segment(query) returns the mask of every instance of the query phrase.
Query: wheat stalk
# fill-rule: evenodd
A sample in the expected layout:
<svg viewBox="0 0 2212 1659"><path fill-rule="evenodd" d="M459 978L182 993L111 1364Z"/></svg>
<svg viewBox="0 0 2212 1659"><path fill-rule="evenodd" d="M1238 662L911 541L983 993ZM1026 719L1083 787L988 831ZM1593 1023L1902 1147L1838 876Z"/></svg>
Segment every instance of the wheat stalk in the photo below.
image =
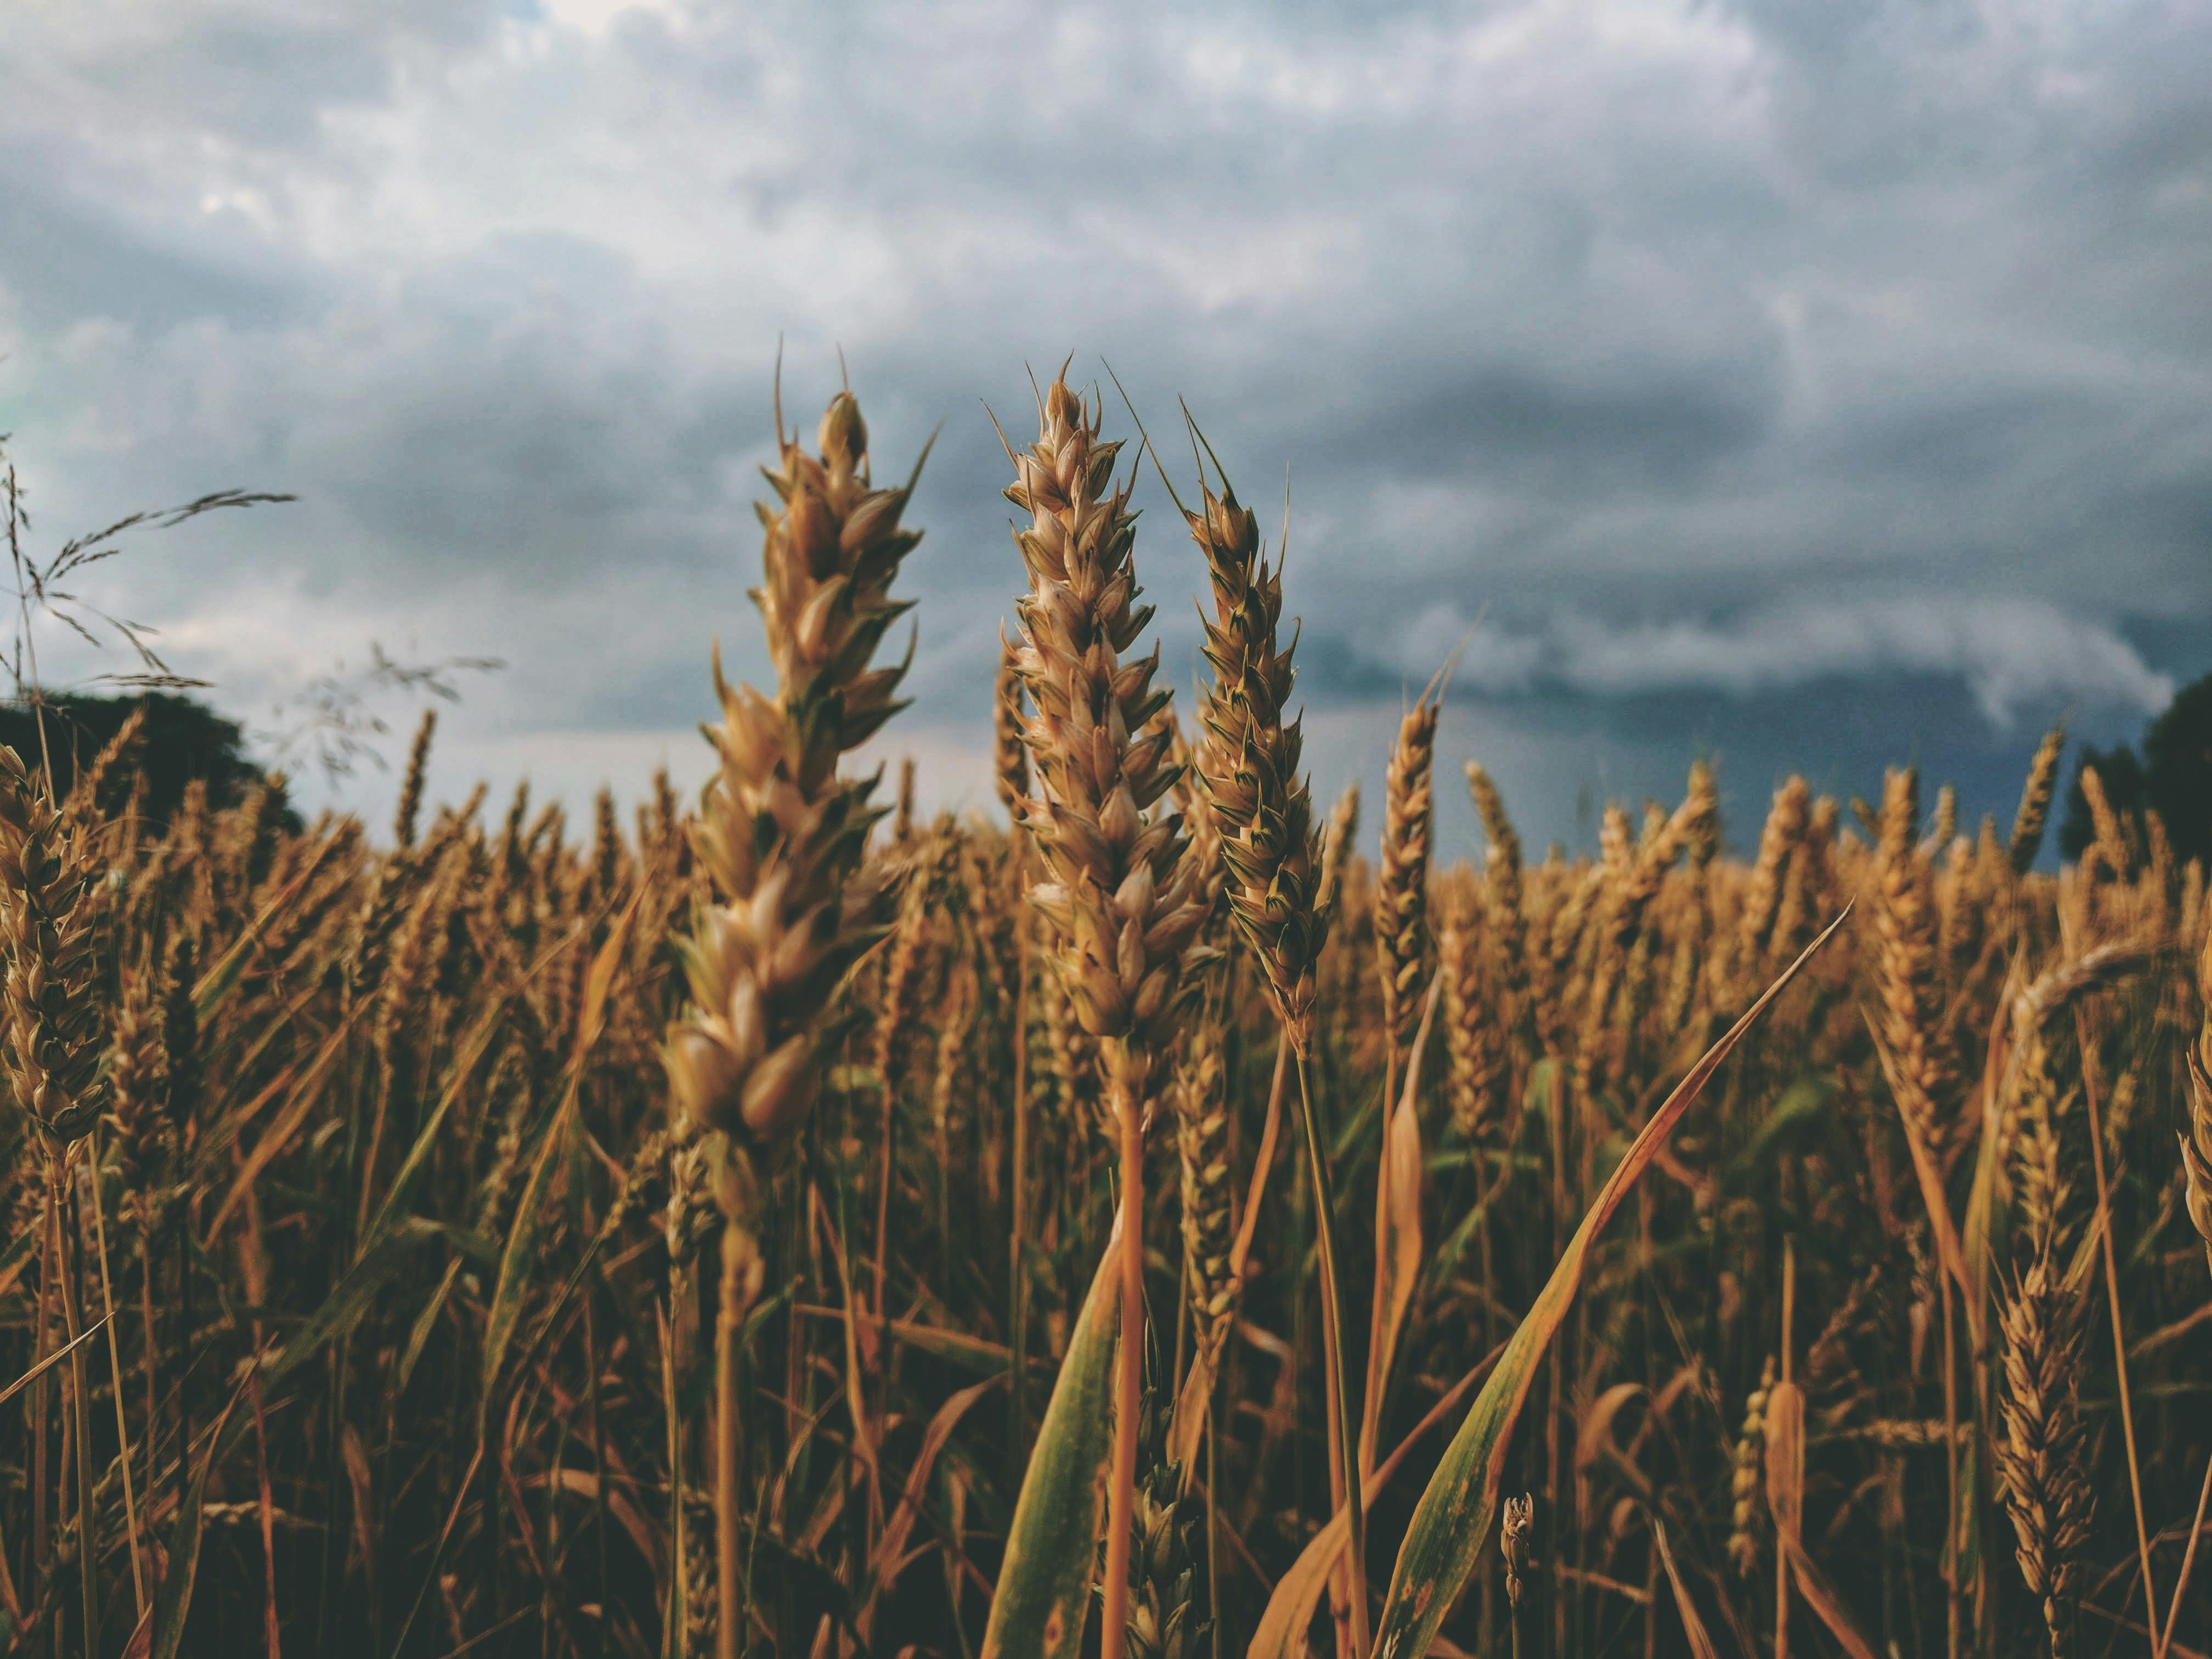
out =
<svg viewBox="0 0 2212 1659"><path fill-rule="evenodd" d="M739 1328L762 1284L757 1168L787 1146L820 1090L830 994L860 955L885 933L896 894L883 874L863 868L875 780L841 778L837 763L893 715L904 666L870 667L883 634L906 607L889 597L892 579L921 537L899 526L912 487L875 489L869 479L867 430L854 398L841 392L823 416L816 456L778 429L780 467L767 475L779 505L758 509L765 530L763 586L754 592L778 678L774 696L727 683L714 665L721 720L709 730L720 762L691 839L720 902L696 908L682 952L691 1003L665 1048L678 1138L706 1137L712 1189L725 1219L717 1330L716 1485L720 1654L735 1659L740 1644L736 1346Z"/></svg>
<svg viewBox="0 0 2212 1659"><path fill-rule="evenodd" d="M1120 1659L1127 1641L1143 1303L1142 1119L1155 1062L1170 1042L1182 1006L1199 982L1184 975L1185 956L1205 917L1177 819L1150 811L1175 782L1167 733L1152 726L1170 693L1152 689L1158 657L1124 661L1152 614L1133 605L1138 594L1131 558L1135 519L1113 476L1120 445L1099 441L1099 416L1066 386L1056 377L1042 399L1038 440L1016 459L1017 482L1004 493L1030 520L1015 535L1030 583L1017 608L1025 642L1015 661L1034 711L1023 729L1038 787L1020 807L1050 880L1032 884L1029 897L1054 935L1054 961L1080 1028L1100 1042L1109 1116L1120 1138L1123 1269L1121 1328L1102 1627L1103 1659Z"/></svg>

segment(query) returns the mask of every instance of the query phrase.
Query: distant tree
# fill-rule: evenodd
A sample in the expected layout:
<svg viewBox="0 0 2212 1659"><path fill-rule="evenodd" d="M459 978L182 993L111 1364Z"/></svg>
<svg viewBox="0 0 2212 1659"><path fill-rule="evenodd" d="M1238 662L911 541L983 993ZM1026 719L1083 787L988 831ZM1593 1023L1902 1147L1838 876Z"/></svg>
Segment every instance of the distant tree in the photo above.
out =
<svg viewBox="0 0 2212 1659"><path fill-rule="evenodd" d="M2148 782L2149 804L2162 818L2179 858L2201 860L2212 868L2212 673L2182 689L2170 706L2151 726L2144 738L2145 769Z"/></svg>
<svg viewBox="0 0 2212 1659"><path fill-rule="evenodd" d="M57 795L67 795L81 765L88 764L114 736L133 709L143 706L147 717L137 756L148 783L144 810L155 819L165 820L174 812L189 781L204 781L210 806L234 805L265 773L245 753L243 728L195 699L170 691L149 691L133 696L112 696L52 691L43 695L43 743L38 708L27 700L0 703L0 741L15 749L34 770L50 758Z"/></svg>
<svg viewBox="0 0 2212 1659"><path fill-rule="evenodd" d="M2212 674L2185 686L2146 729L2141 757L2125 743L2103 750L2085 745L2076 763L2058 844L2064 858L2075 859L2094 840L2094 829L2080 777L2083 766L2094 768L2116 813L2140 827L2146 808L2157 812L2179 859L2201 860L2212 868Z"/></svg>
<svg viewBox="0 0 2212 1659"><path fill-rule="evenodd" d="M42 555L35 545L27 487L6 447L10 434L0 432L0 533L14 603L0 646L0 665L13 693L0 707L0 738L36 770L50 767L55 795L66 796L80 765L89 763L115 735L133 709L143 706L146 720L136 759L148 787L143 809L161 821L173 814L189 781L204 780L211 806L234 805L264 772L244 754L242 727L181 693L207 684L174 672L151 644L152 628L106 611L86 595L91 569L118 556L137 532L169 529L210 513L292 501L291 495L226 489L170 508L137 511ZM120 641L136 659L136 668L98 675L94 681L124 689L121 696L52 689L40 672L38 641L42 623L54 625L96 650ZM284 819L296 830L298 816L287 805Z"/></svg>

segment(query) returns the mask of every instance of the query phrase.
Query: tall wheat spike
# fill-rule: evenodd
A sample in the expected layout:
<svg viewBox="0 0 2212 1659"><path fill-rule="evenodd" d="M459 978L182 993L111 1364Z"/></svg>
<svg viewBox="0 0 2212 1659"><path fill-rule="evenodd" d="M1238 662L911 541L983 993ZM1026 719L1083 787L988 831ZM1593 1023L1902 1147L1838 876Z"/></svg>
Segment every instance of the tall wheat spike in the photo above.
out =
<svg viewBox="0 0 2212 1659"><path fill-rule="evenodd" d="M1790 860L1805 832L1810 805L1810 789L1802 777L1792 775L1776 791L1760 838L1746 896L1738 943L1738 956L1751 977L1755 977L1771 954L1771 942Z"/></svg>
<svg viewBox="0 0 2212 1659"><path fill-rule="evenodd" d="M1917 847L1917 794L1916 774L1910 769L1891 769L1887 775L1880 817L1881 839L1876 851L1878 955L1883 1036L1891 1057L1901 1109L1910 1115L1931 1153L1940 1157L1946 1145L1950 1121L1941 1114L1954 1095L1954 1060L1938 975L1931 872Z"/></svg>
<svg viewBox="0 0 2212 1659"><path fill-rule="evenodd" d="M1395 1070L1395 1057L1412 1034L1429 952L1428 882L1433 811L1431 777L1440 704L1425 695L1403 718L1387 767L1384 826L1374 908L1376 947L1382 998L1383 1028L1391 1052L1385 1079Z"/></svg>
<svg viewBox="0 0 2212 1659"><path fill-rule="evenodd" d="M1054 963L1081 1029L1099 1040L1110 1117L1120 1143L1123 1255L1122 1325L1102 1632L1103 1659L1121 1659L1127 1637L1142 1325L1143 1116L1156 1060L1170 1046L1182 1007L1199 981L1184 976L1185 956L1205 917L1178 820L1152 810L1175 782L1168 733L1152 724L1170 694L1152 689L1158 656L1125 660L1152 613L1134 606L1133 514L1113 478L1119 444L1099 441L1099 417L1058 377L1044 395L1037 441L1017 459L1017 482L1004 492L1030 519L1015 534L1030 582L1017 606L1025 641L1015 662L1034 709L1023 732L1036 771L1036 793L1023 801L1022 815L1050 879L1032 884L1029 897L1055 937Z"/></svg>
<svg viewBox="0 0 2212 1659"><path fill-rule="evenodd" d="M821 1088L830 996L853 964L888 929L897 894L882 872L862 867L868 832L883 813L870 803L876 780L841 778L838 762L890 719L905 665L871 667L882 635L907 607L889 596L894 576L921 537L899 524L913 486L878 489L869 480L867 431L854 398L841 392L823 416L816 456L778 429L780 467L767 475L778 502L758 509L765 530L763 586L754 591L778 678L774 696L724 680L717 653L714 678L723 718L710 730L720 763L690 838L720 902L696 907L682 952L691 1003L665 1048L678 1138L705 1137L714 1195L725 1219L717 1330L716 1510L718 1518L719 1651L735 1659L740 1648L738 1412L735 1342L763 1280L758 1188L763 1164L786 1147Z"/></svg>
<svg viewBox="0 0 2212 1659"><path fill-rule="evenodd" d="M1526 900L1523 889L1523 848L1494 780L1477 762L1469 761L1465 774L1488 843L1484 872L1487 897L1485 914L1496 992L1502 1000L1498 1024L1509 1034L1518 1034L1528 1016Z"/></svg>
<svg viewBox="0 0 2212 1659"><path fill-rule="evenodd" d="M1301 1114L1316 1202L1330 1429L1332 1495L1346 1513L1351 1543L1343 1577L1352 1626L1347 1638L1355 1654L1363 1648L1365 1621L1363 1507L1342 1291L1331 1230L1332 1182L1307 1077L1307 1062L1314 1045L1317 968L1337 899L1340 867L1358 813L1357 791L1346 791L1325 846L1313 823L1299 721L1283 718L1295 678L1291 646L1280 643L1280 559L1271 568L1261 555L1256 518L1240 505L1224 475L1218 496L1202 477L1200 510L1184 514L1190 533L1206 557L1213 601L1203 649L1215 676L1203 709L1199 766L1219 842L1229 909L1237 932L1261 971L1299 1076Z"/></svg>
<svg viewBox="0 0 2212 1659"><path fill-rule="evenodd" d="M1468 891L1455 890L1447 904L1444 926L1439 938L1439 965L1443 976L1446 1055L1445 1094L1453 1127L1462 1140L1472 1146L1492 1120L1505 1079L1504 1036L1482 938L1481 900Z"/></svg>
<svg viewBox="0 0 2212 1659"><path fill-rule="evenodd" d="M414 844L426 778L428 761L437 723L437 711L434 707L425 709L410 747L408 762L395 811L393 837L395 845L404 850Z"/></svg>
<svg viewBox="0 0 2212 1659"><path fill-rule="evenodd" d="M1187 1292L1191 1309L1199 1367L1212 1375L1234 1312L1238 1285L1231 1267L1233 1178L1228 1145L1231 1120L1226 1103L1218 1028L1200 1022L1187 1035L1185 1053L1178 1061L1170 1095L1175 1112L1182 1186L1181 1204Z"/></svg>
<svg viewBox="0 0 2212 1659"><path fill-rule="evenodd" d="M12 749L0 745L0 941L5 947L6 1069L30 1123L46 1183L46 1261L61 1284L60 1298L71 1344L70 1397L79 1537L95 1548L89 1393L83 1357L74 1346L81 1326L73 1274L63 1247L60 1211L71 1147L92 1132L106 1102L108 1084L100 1074L100 1015L94 988L95 872L83 828L69 823ZM80 1573L85 1644L98 1651L100 1609L95 1573ZM43 1359L46 1333L43 1300L36 1345Z"/></svg>
<svg viewBox="0 0 2212 1659"><path fill-rule="evenodd" d="M1224 478L1219 495L1202 484L1201 510L1185 513L1191 535L1205 555L1212 600L1203 650L1214 675L1200 716L1204 733L1195 755L1220 852L1228 902L1236 927L1267 977L1269 991L1295 1048L1310 1042L1316 990L1314 974L1327 928L1323 846L1315 826L1302 759L1301 722L1284 719L1295 678L1293 648L1278 640L1282 601L1279 568L1262 557L1255 516L1239 504ZM1340 811L1358 812L1356 793Z"/></svg>
<svg viewBox="0 0 2212 1659"><path fill-rule="evenodd" d="M2189 1129L2178 1136L2185 1178L2186 1209L2192 1224L2204 1244L2209 1266L2212 1266L2212 921L2209 921L2197 966L2199 999L2203 1012L2197 1033L2187 1047L2185 1061L2189 1077Z"/></svg>
<svg viewBox="0 0 2212 1659"><path fill-rule="evenodd" d="M8 1038L3 1057L19 1101L33 1120L49 1158L92 1129L105 1103L106 1085L100 1075L100 1016L93 989L94 939L90 890L97 874L82 829L70 825L13 750L0 745L0 928L6 952L5 1011Z"/></svg>
<svg viewBox="0 0 2212 1659"><path fill-rule="evenodd" d="M2017 1559L2025 1584L2040 1601L2052 1659L2066 1659L2072 1650L2072 1619L2080 1589L2082 1549L2091 1525L2094 1507L2085 1473L2087 1454L2075 1382L2079 1299L2057 1284L2051 1259L2039 1255L2027 1268L1999 1316L2005 1343L2002 1417L2003 1433L1995 1449L2002 1492L2017 1536Z"/></svg>
<svg viewBox="0 0 2212 1659"><path fill-rule="evenodd" d="M2039 744L2023 787L2008 847L2008 856L2014 873L2024 876L2033 864L2041 847L2054 794L2066 735L2063 723L2053 727Z"/></svg>

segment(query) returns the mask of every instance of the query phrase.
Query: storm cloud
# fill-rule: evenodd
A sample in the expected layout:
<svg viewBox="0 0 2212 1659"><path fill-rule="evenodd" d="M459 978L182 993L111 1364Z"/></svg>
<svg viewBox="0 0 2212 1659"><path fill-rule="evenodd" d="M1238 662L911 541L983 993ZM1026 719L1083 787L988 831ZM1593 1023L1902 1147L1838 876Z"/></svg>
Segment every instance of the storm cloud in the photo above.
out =
<svg viewBox="0 0 2212 1659"><path fill-rule="evenodd" d="M1273 532L1289 502L1289 566L1318 788L1370 778L1404 695L1458 651L1443 758L1484 757L1538 839L1587 837L1592 799L1673 790L1692 755L1719 757L1738 840L1783 769L1861 792L1907 755L1960 783L1967 811L2002 811L2043 722L2063 713L2085 738L2124 736L2212 661L2211 14L2201 6L1563 0L1218 10L990 3L857 6L172 3L16 6L0 20L0 416L43 534L228 484L294 492L299 502L142 539L100 572L101 597L161 627L173 661L253 723L375 641L404 655L501 657L448 717L439 784L531 775L543 791L636 790L660 760L697 776L709 642L757 674L753 514L780 342L787 410L817 408L847 364L888 471L940 432L918 496L916 705L886 740L920 757L939 805L988 805L986 667L1018 580L988 407L1018 434L1030 386L1069 353L1127 432L1109 363L1182 482L1181 396ZM1197 561L1152 483L1137 556L1177 684L1190 678ZM380 814L392 784L373 774L337 786L339 799ZM118 666L53 642L57 678ZM1471 842L1455 801L1445 850Z"/></svg>

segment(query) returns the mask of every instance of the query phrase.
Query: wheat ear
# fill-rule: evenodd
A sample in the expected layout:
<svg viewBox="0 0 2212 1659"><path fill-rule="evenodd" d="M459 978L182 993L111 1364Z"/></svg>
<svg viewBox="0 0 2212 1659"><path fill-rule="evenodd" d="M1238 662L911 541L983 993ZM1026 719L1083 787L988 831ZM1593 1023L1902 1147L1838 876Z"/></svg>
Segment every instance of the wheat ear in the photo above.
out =
<svg viewBox="0 0 2212 1659"><path fill-rule="evenodd" d="M2001 1435L1995 1446L1995 1461L2004 1501L2016 1532L2018 1563L2027 1589L2039 1598L2053 1659L2066 1659L2071 1651L2072 1612L2079 1590L2081 1552L2089 1533L2093 1505L2084 1472L2087 1453L2074 1382L2078 1299L2057 1282L2051 1257L2039 1255L2006 1300L1999 1317L2005 1344Z"/></svg>
<svg viewBox="0 0 2212 1659"><path fill-rule="evenodd" d="M1952 1097L1954 1062L1937 974L1936 923L1931 872L1917 847L1917 776L1911 769L1891 769L1886 775L1876 856L1876 875L1879 886L1877 976L1881 1000L1881 1025L1901 1108L1911 1117L1931 1155L1940 1162L1950 1125L1940 1109Z"/></svg>

